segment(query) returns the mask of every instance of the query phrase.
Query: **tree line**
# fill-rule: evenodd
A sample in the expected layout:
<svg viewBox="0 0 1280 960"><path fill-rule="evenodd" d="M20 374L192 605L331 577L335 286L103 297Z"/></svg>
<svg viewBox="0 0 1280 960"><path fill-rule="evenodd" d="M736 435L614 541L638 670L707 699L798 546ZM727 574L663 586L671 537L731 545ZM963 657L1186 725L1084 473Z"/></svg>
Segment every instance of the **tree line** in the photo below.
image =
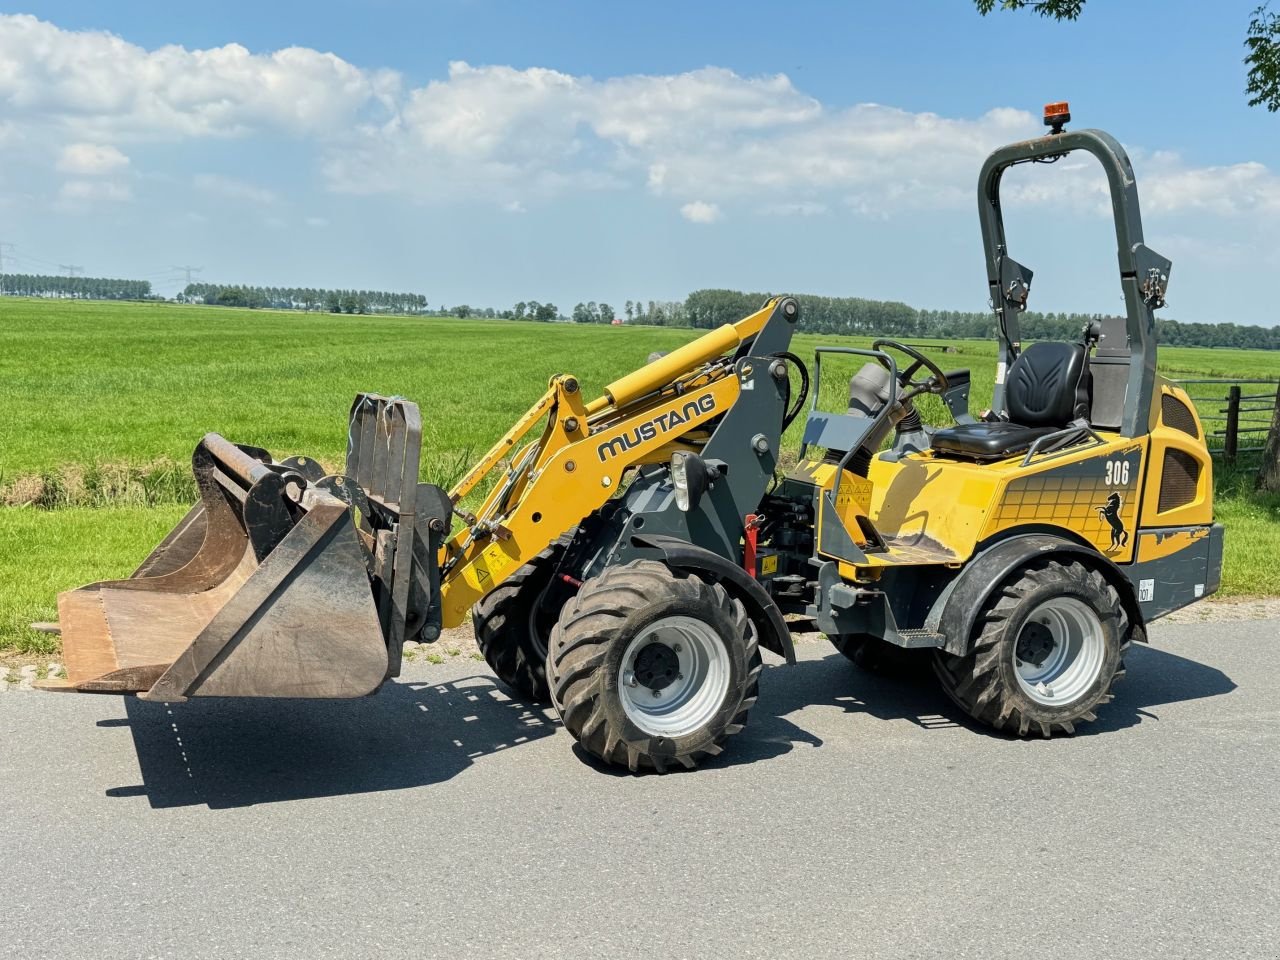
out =
<svg viewBox="0 0 1280 960"><path fill-rule="evenodd" d="M800 330L823 334L866 336L879 335L951 339L991 339L996 336L995 317L991 311L918 310L900 302L801 295L795 295L801 306ZM1232 323L1187 323L1170 319L1157 321L1158 342L1172 346L1229 347L1253 349L1280 349L1280 327L1245 326ZM768 299L768 294L723 290L702 290L691 293L684 303L684 315L690 327L711 328L746 317ZM1021 336L1028 340L1070 340L1078 338L1085 324L1098 315L1069 312L1043 312L1027 310L1018 317Z"/></svg>
<svg viewBox="0 0 1280 960"><path fill-rule="evenodd" d="M576 304L570 319L579 323L634 323L661 326L691 326L684 301L626 300L621 314L605 302L590 301Z"/></svg>
<svg viewBox="0 0 1280 960"><path fill-rule="evenodd" d="M427 310L427 299L421 294L378 291L305 288L289 288L203 283L189 283L178 296L178 301L251 308L266 308L352 314L392 313L399 314L424 314Z"/></svg>
<svg viewBox="0 0 1280 960"><path fill-rule="evenodd" d="M620 312L606 302L589 301L576 304L568 317L552 302L521 301L506 309L440 305L430 310L423 294L376 291L191 283L177 296L178 301L253 308L269 308L351 314L443 315L464 318L525 320L541 322L622 323L707 329L734 322L758 309L771 295L724 289L707 289L691 292L683 301L627 300ZM990 311L920 310L898 301L800 294L801 330L818 334L865 336L879 335L941 339L992 339L995 335L995 317ZM90 277L19 274L1 274L0 294L52 298L127 300L155 299L149 281ZM1157 321L1157 337L1163 345L1280 350L1280 328L1230 323L1187 323L1171 319ZM1076 339L1084 325L1097 317L1092 314L1027 311L1020 316L1021 335L1027 340Z"/></svg>
<svg viewBox="0 0 1280 960"><path fill-rule="evenodd" d="M664 326L689 327L684 301L627 300L621 313L607 303L593 301L577 303L568 316L562 314L554 303L530 300L517 302L512 308L502 309L472 307L468 305L442 306L431 312L437 315L465 318L523 320L542 322L613 323L635 323Z"/></svg>
<svg viewBox="0 0 1280 960"><path fill-rule="evenodd" d="M151 285L149 281L77 276L16 274L0 274L0 292L7 295L49 298L113 300L136 300L152 298Z"/></svg>

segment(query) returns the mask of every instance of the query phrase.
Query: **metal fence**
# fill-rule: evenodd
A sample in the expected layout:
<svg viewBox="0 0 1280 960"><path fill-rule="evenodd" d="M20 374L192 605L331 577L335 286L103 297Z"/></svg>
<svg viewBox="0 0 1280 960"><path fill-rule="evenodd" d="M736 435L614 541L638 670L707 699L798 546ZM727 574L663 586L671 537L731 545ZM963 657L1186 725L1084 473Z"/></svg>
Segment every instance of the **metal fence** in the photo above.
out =
<svg viewBox="0 0 1280 960"><path fill-rule="evenodd" d="M1272 379L1185 379L1179 381L1195 404L1204 427L1211 454L1231 464L1243 455L1255 455L1263 451L1280 394L1280 381Z"/></svg>

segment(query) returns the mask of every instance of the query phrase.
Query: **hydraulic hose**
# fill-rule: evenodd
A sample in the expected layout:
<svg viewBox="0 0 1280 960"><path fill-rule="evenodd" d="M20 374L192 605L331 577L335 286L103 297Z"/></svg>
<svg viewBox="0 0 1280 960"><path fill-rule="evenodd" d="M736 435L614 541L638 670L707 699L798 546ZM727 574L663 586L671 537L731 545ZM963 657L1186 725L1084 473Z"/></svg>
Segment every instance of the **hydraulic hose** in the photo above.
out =
<svg viewBox="0 0 1280 960"><path fill-rule="evenodd" d="M798 395L794 403L784 416L782 427L784 433L803 409L810 389L810 378L807 368L801 359L792 352L781 352L770 355L776 358L784 360L792 364L800 374L801 384Z"/></svg>

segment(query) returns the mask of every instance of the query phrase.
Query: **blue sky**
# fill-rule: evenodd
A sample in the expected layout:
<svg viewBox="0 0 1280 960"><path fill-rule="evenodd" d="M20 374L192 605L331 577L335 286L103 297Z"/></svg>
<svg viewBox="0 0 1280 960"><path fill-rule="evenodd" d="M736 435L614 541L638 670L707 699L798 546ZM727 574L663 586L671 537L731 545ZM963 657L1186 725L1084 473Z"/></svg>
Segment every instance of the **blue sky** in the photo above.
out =
<svg viewBox="0 0 1280 960"><path fill-rule="evenodd" d="M1092 1L1078 24L1055 24L1021 13L980 18L967 0L854 3L351 2L163 4L116 2L31 3L0 22L0 240L14 244L18 270L74 262L92 273L152 278L170 292L173 264L199 264L210 281L419 290L433 303L505 306L522 299L553 300L566 314L577 300L676 299L704 285L887 298L931 308L981 309L985 294L972 187L983 156L1002 141L1038 133L1041 104L1069 98L1078 125L1108 128L1134 153L1150 246L1175 260L1167 317L1271 324L1280 319L1261 282L1280 267L1280 117L1245 106L1241 41L1252 2ZM1031 305L1039 310L1119 310L1113 238L1094 171L1082 163L1012 176L1008 211L1014 255L1037 271Z"/></svg>

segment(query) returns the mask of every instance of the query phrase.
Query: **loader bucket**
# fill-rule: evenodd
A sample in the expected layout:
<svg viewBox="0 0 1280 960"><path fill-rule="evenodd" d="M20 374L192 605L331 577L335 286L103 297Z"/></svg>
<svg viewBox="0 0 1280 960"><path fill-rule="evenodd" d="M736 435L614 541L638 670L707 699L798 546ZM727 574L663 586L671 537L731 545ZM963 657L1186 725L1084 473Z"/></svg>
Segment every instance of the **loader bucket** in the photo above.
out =
<svg viewBox="0 0 1280 960"><path fill-rule="evenodd" d="M395 635L394 667L398 668L405 612L393 604L408 588L390 577L396 565L395 523L385 523L385 496L374 501L352 476L324 477L317 463L299 457L275 464L265 450L233 444L213 432L204 437L192 456L200 500L128 579L95 583L59 595L58 608L66 678L43 681L43 689L138 694L147 700L178 701L194 696L345 698L373 693L390 673L389 636ZM354 406L347 468L358 467L361 448L378 455L382 487L410 491L405 555L411 559L413 534L412 496L417 480L420 428L416 405L362 394Z"/></svg>

